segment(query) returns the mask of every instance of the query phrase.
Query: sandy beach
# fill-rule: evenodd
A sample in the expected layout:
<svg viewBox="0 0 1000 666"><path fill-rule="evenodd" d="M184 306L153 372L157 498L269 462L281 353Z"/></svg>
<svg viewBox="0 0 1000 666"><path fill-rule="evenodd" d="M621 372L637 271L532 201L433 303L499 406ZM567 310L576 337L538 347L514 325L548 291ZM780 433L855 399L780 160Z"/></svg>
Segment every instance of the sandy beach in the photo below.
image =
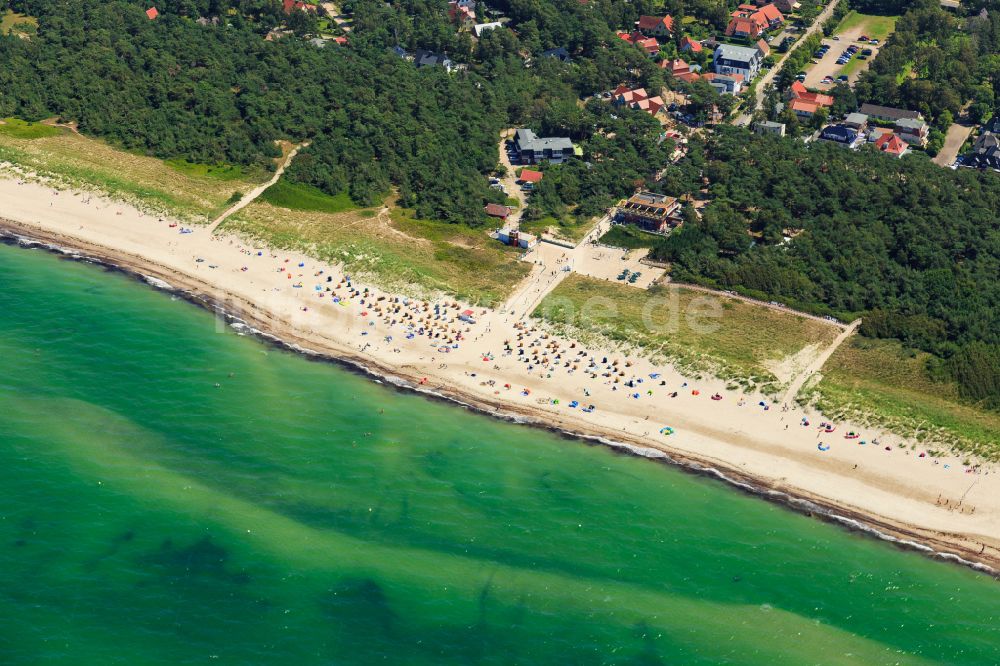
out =
<svg viewBox="0 0 1000 666"><path fill-rule="evenodd" d="M635 453L670 460L714 473L806 511L838 517L843 522L974 564L995 574L1000 570L1000 477L995 466L957 456L929 457L919 445L902 447L899 436L840 421L827 433L822 414L762 396L727 390L724 381L686 378L669 366L554 335L528 317L544 290L540 285L563 266L549 258L534 265L532 274L502 307L484 310L446 298L430 301L386 293L343 274L340 268L296 253L267 249L233 236L214 235L207 229L144 213L134 207L87 193L59 191L38 183L0 177L0 231L66 248L163 282L199 302L233 315L251 328L295 348L348 362L403 386L446 397L493 414L629 447Z"/></svg>

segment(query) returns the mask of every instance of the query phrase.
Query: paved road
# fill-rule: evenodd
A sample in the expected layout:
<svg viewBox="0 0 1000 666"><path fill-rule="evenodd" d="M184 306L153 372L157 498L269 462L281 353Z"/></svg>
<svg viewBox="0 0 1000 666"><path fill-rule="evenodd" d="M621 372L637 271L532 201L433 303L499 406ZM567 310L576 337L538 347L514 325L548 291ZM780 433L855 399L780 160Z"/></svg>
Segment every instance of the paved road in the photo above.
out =
<svg viewBox="0 0 1000 666"><path fill-rule="evenodd" d="M766 87L770 85L790 54L806 39L817 31L822 29L823 24L832 14L840 0L832 0L817 17L811 25L801 34L799 38L768 72L759 79L755 91L755 97L752 107L732 121L734 125L749 125L754 112L762 107Z"/></svg>

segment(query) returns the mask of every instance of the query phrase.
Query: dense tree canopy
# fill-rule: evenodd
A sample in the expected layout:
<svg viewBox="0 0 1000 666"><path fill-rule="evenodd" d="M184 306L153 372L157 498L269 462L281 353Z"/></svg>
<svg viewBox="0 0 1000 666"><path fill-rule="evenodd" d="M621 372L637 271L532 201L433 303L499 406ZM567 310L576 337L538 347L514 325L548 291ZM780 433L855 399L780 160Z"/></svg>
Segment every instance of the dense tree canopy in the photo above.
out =
<svg viewBox="0 0 1000 666"><path fill-rule="evenodd" d="M159 157L182 157L195 162L262 163L277 154L276 139L312 142L288 171L289 179L308 182L331 194L347 191L356 202L369 206L396 187L403 201L421 216L471 224L485 223L483 203L502 200L482 176L497 166L497 144L502 128L523 125L584 139L594 133L595 116L568 113L579 97L626 82L661 84L660 70L640 51L615 38L605 13L630 22L642 4L604 1L594 13L575 0L504 5L520 24L519 29L488 32L477 42L449 22L445 0L354 0L347 5L356 19L348 47L317 48L300 36L316 32L316 18L305 12L284 15L280 0L164 0L157 3L161 17L151 21L143 13L148 4L129 0L7 0L1 4L39 18L38 34L29 40L0 36L0 115L37 119L54 115L79 122L80 130ZM604 160L660 157L648 148L660 129L653 123L632 124L613 142L595 142ZM394 45L443 51L465 68L451 74L441 67L418 68L388 51ZM631 179L600 168L604 183L588 177L593 194L586 206L588 210L626 192ZM538 56L552 45L567 45L575 55L571 65ZM287 26L301 35L265 40L270 30ZM218 24L200 25L195 18L220 16Z"/></svg>
<svg viewBox="0 0 1000 666"><path fill-rule="evenodd" d="M833 314L845 319L864 316L863 333L896 339L946 358L960 359L961 375L980 399L982 387L995 386L999 365L988 365L1000 347L1000 184L996 174L942 169L919 155L895 161L869 148L857 153L820 142L806 146L799 142L754 136L726 127L714 133L697 168L683 164L667 176L673 186L697 195L701 171L711 180L710 199L700 221L687 225L653 250L654 255L673 262L673 276L725 288L737 288L823 314Z"/></svg>

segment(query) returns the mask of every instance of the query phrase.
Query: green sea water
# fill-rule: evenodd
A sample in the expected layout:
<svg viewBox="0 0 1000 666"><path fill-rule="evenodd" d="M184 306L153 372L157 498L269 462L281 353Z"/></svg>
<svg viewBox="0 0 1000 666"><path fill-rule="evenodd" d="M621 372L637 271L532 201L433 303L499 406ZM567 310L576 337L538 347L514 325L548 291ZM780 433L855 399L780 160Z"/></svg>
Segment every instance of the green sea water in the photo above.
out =
<svg viewBox="0 0 1000 666"><path fill-rule="evenodd" d="M1000 660L1000 584L981 574L893 548L666 466L484 417L453 406L404 394L325 363L309 361L220 327L210 313L101 268L0 244L0 664L993 664Z"/></svg>

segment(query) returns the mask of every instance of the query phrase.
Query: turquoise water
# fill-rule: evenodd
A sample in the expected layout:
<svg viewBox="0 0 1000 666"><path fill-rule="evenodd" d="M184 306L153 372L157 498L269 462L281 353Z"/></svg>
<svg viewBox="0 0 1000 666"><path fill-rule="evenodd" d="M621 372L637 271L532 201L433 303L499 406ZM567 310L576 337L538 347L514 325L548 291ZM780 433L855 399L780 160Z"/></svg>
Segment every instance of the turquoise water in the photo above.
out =
<svg viewBox="0 0 1000 666"><path fill-rule="evenodd" d="M992 664L1000 654L1000 586L987 577L855 535L679 471L394 391L325 363L307 361L219 327L211 315L114 272L0 244L0 664L238 664L259 663L386 664Z"/></svg>

